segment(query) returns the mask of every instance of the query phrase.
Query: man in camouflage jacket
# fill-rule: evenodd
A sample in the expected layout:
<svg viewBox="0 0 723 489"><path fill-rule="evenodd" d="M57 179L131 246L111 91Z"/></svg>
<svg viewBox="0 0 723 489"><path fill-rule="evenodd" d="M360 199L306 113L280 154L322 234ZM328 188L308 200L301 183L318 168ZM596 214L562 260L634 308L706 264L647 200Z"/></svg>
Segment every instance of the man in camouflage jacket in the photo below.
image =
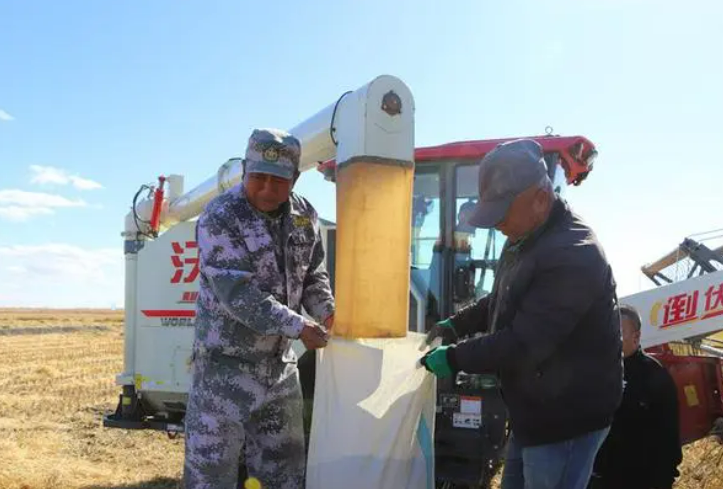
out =
<svg viewBox="0 0 723 489"><path fill-rule="evenodd" d="M293 339L300 339L308 349L324 347L328 338L327 331L333 324L334 302L324 261L324 253L316 212L309 202L290 191L299 175L300 143L295 137L279 130L254 130L245 153L243 183L226 191L208 204L197 225L201 275L195 332L192 382L185 421L186 437L184 480L186 489L235 489L238 485L239 460L245 460L248 476L257 479L265 489L300 489L304 486L305 452L302 419L302 401L295 354L291 348ZM302 306L315 321L307 320L301 313Z"/></svg>

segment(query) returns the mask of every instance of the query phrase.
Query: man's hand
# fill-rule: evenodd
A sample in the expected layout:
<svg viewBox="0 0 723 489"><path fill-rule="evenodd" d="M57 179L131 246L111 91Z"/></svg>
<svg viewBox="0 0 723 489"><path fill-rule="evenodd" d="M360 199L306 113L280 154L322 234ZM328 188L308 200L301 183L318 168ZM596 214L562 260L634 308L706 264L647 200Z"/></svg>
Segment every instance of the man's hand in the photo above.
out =
<svg viewBox="0 0 723 489"><path fill-rule="evenodd" d="M327 318L323 323L324 327L328 330L326 331L331 331L333 327L334 323L334 314L333 314Z"/></svg>
<svg viewBox="0 0 723 489"><path fill-rule="evenodd" d="M454 332L454 327L450 318L445 319L445 320L438 322L431 328L427 334L426 339L426 344L429 345L436 339L441 337L448 331Z"/></svg>
<svg viewBox="0 0 723 489"><path fill-rule="evenodd" d="M324 327L312 322L306 321L305 325L300 334L299 338L307 350L312 350L325 347L327 344L329 336Z"/></svg>
<svg viewBox="0 0 723 489"><path fill-rule="evenodd" d="M448 377L452 375L453 371L449 363L447 355L449 347L447 346L441 346L441 347L433 349L420 359L420 363L430 372L440 378Z"/></svg>

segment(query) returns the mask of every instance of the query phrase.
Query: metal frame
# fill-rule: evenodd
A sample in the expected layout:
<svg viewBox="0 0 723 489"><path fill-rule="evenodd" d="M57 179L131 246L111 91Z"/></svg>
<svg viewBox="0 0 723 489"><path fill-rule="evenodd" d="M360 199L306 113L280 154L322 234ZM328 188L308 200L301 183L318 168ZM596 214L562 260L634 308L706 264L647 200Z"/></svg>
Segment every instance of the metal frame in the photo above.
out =
<svg viewBox="0 0 723 489"><path fill-rule="evenodd" d="M685 238L678 248L651 264L642 267L643 273L658 286L672 283L675 281L664 274L663 270L681 261L688 257L694 264L687 276L688 279L708 273L713 273L720 270L713 265L716 263L723 266L723 246L713 249L708 248L706 245L690 238Z"/></svg>

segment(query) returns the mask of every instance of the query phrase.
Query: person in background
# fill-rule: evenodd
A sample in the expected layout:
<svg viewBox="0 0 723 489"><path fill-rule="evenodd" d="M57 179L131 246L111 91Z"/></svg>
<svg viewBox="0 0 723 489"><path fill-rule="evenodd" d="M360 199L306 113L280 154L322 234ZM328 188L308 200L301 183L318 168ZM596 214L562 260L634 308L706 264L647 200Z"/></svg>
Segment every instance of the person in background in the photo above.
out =
<svg viewBox="0 0 723 489"><path fill-rule="evenodd" d="M458 221L455 228L454 235L454 251L470 252L471 248L471 240L474 236L477 229L469 224L469 220L476 206L476 202L469 200L461 205L458 214Z"/></svg>
<svg viewBox="0 0 723 489"><path fill-rule="evenodd" d="M499 375L511 422L511 433L508 445L502 483L502 489L585 489L589 481L595 456L607 433L622 394L622 352L619 315L616 306L616 287L611 268L593 231L553 190L541 147L535 140L517 140L499 145L482 160L479 171L479 201L469 220L471 225L481 228L495 228L507 237L498 265L492 292L435 327L428 340L451 327L462 337L484 331L487 335L431 350L420 360L425 367L439 377L452 376L459 372Z"/></svg>
<svg viewBox="0 0 723 489"><path fill-rule="evenodd" d="M185 422L186 441L184 473L185 489L236 489L239 485L239 460L245 460L247 475L267 489L303 489L306 462L302 415L302 400L296 356L291 347L293 340L300 339L307 349L323 348L328 341L327 329L333 326L334 305L316 211L309 202L291 191L299 175L300 143L295 137L277 129L254 130L249 140L244 161L243 183L228 190L210 202L200 217L197 228L200 263L200 287L195 328L192 380ZM302 307L313 319L302 316Z"/></svg>
<svg viewBox="0 0 723 489"><path fill-rule="evenodd" d="M677 389L669 372L656 360L642 351L640 344L642 322L639 313L632 307L623 304L620 308L624 359L624 388L622 404L617 411L609 434L598 454L590 489L671 489L679 473L677 468L683 459L679 431L679 411Z"/></svg>

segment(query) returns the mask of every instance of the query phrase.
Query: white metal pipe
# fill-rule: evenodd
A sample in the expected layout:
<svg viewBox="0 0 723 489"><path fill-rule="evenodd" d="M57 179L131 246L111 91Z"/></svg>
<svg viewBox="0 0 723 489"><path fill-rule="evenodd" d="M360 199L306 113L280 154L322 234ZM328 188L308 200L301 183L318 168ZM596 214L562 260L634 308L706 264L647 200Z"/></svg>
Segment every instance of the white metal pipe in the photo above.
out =
<svg viewBox="0 0 723 489"><path fill-rule="evenodd" d="M183 193L184 183L184 177L181 175L172 174L167 177L166 183L167 183L166 197L169 201L173 201L180 197Z"/></svg>
<svg viewBox="0 0 723 489"><path fill-rule="evenodd" d="M717 357L719 358L723 358L723 350L705 344L701 344L697 346L700 350Z"/></svg>
<svg viewBox="0 0 723 489"><path fill-rule="evenodd" d="M408 150L404 149L407 145L398 143L399 139L413 138L413 119L414 105L411 93L404 83L392 76L382 75L353 92L345 94L322 110L288 131L298 138L302 146L300 168L302 172L315 167L316 163L326 161L337 156L337 149L331 134L334 129L336 139L344 142L339 148L338 160L345 161L356 156L371 156L413 161L413 145L410 155ZM207 203L222 191L240 182L242 175L240 160L234 159L221 166L216 174L185 194L170 202L161 219L162 226L167 227L177 222L188 220L200 214ZM396 113L387 106L383 110L382 97L391 91L399 97L401 113Z"/></svg>
<svg viewBox="0 0 723 489"><path fill-rule="evenodd" d="M201 213L205 205L218 194L240 182L242 178L242 172L241 159L231 159L222 165L216 174L183 195L169 202L167 213L163 217L162 222L164 226L191 219ZM332 115L337 104L333 103L315 115L288 131L300 140L302 148L300 167L301 172L314 168L316 163L334 158L335 148L330 133Z"/></svg>
<svg viewBox="0 0 723 489"><path fill-rule="evenodd" d="M164 208L161 219L161 223L164 227L168 227L178 222L186 221L200 214L207 203L217 195L225 190L239 183L242 177L242 170L240 160L236 159L230 159L220 167L215 176L211 177L186 193L168 203Z"/></svg>

